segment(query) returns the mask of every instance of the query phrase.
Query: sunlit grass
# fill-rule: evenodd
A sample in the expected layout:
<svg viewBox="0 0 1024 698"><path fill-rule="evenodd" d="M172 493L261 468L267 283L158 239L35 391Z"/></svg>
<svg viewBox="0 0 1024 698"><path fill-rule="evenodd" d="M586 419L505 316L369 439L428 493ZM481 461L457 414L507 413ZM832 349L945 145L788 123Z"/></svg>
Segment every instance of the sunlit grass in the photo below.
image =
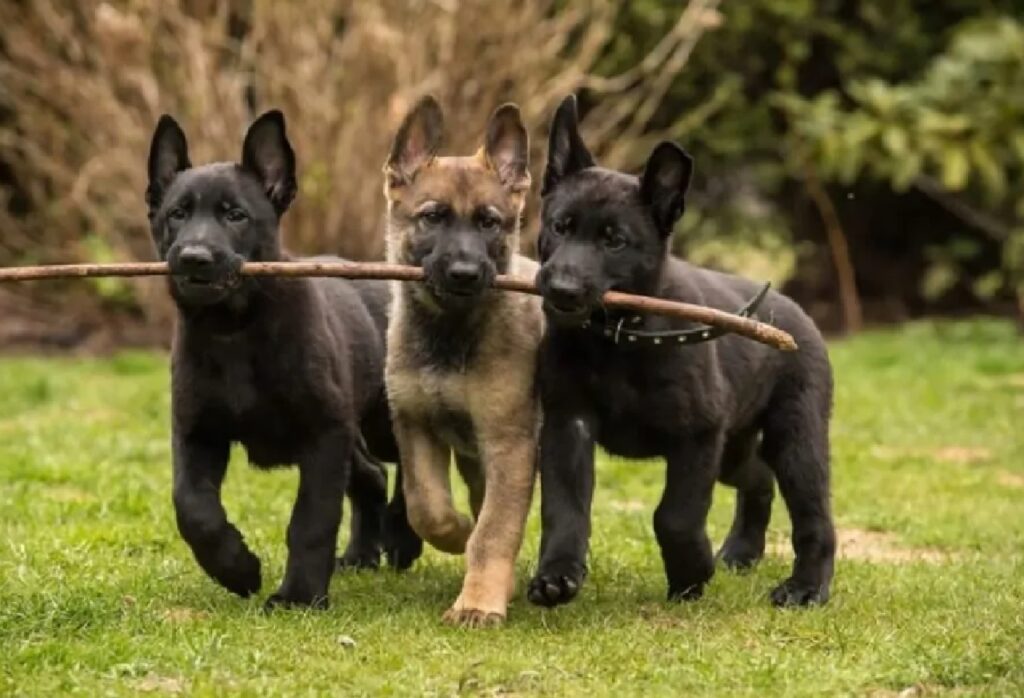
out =
<svg viewBox="0 0 1024 698"><path fill-rule="evenodd" d="M1006 323L976 322L875 331L832 346L838 389L833 431L835 512L849 555L839 562L831 605L810 611L779 611L768 606L767 591L788 572L787 520L779 502L772 528L774 553L752 575L717 574L701 602L668 605L650 519L664 473L660 463L604 459L600 462L591 576L578 602L552 612L516 599L506 628L474 633L443 627L438 620L459 589L462 561L429 551L410 573L344 574L334 579L329 612L262 614L259 599L244 602L226 593L201 573L175 531L170 503L167 366L161 355L125 354L109 360L1 359L0 375L0 694L183 692L204 695L388 694L713 695L824 695L898 692L908 687L996 695L1024 693L1024 343ZM285 554L284 531L295 490L294 472L250 472L237 452L224 493L229 511L264 562L264 597L279 579ZM732 492L721 488L712 517L712 534L720 542L731 516ZM535 564L538 524L535 510L520 563L521 587Z"/></svg>

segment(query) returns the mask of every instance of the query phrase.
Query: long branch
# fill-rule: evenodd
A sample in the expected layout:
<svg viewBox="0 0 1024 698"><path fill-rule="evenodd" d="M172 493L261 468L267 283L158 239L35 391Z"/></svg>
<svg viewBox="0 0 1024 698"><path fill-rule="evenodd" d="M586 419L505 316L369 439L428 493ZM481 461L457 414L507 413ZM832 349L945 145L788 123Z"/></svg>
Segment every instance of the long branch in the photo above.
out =
<svg viewBox="0 0 1024 698"><path fill-rule="evenodd" d="M785 351L796 351L797 344L791 335L773 326L709 307L645 296L609 291L602 298L606 307L664 315L714 326ZM299 261L295 262L252 262L243 264L240 273L245 276L307 277L341 277L345 278L410 281L423 281L423 270L417 267L381 263L330 262ZM0 283L5 282L96 277L167 276L170 272L165 262L144 263L80 264L0 268ZM539 295L536 286L529 280L500 275L494 282L495 287L504 290Z"/></svg>

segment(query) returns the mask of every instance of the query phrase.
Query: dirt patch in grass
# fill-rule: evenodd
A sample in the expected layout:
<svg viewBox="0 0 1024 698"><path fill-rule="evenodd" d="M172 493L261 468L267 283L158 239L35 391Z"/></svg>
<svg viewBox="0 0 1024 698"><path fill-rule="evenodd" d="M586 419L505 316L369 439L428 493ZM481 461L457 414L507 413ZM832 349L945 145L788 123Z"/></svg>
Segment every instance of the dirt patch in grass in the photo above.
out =
<svg viewBox="0 0 1024 698"><path fill-rule="evenodd" d="M1024 475L1005 471L1000 471L997 476L997 481L1004 486L1014 488L1024 488Z"/></svg>
<svg viewBox="0 0 1024 698"><path fill-rule="evenodd" d="M1024 373L1020 373L1018 374L1011 374L1005 377L1005 383L1015 388L1024 389Z"/></svg>
<svg viewBox="0 0 1024 698"><path fill-rule="evenodd" d="M957 696L973 693L969 688L949 687L930 684L917 684L901 689L875 689L870 691L865 695L869 698L923 698L929 696Z"/></svg>
<svg viewBox="0 0 1024 698"><path fill-rule="evenodd" d="M934 450L930 454L937 460L945 462L966 464L990 460L992 456L990 449L974 447L948 446Z"/></svg>
<svg viewBox="0 0 1024 698"><path fill-rule="evenodd" d="M147 693L155 693L178 694L185 692L185 685L182 679L175 677L154 675L150 674L134 682L132 688L138 692Z"/></svg>
<svg viewBox="0 0 1024 698"><path fill-rule="evenodd" d="M947 463L968 464L983 462L992 459L992 453L988 448L951 445L933 449L909 448L903 448L880 445L871 448L871 455L882 460L917 459L929 459Z"/></svg>
<svg viewBox="0 0 1024 698"><path fill-rule="evenodd" d="M629 513L644 512L651 508L649 504L641 501L633 500L615 500L610 503L610 508L615 511Z"/></svg>
<svg viewBox="0 0 1024 698"><path fill-rule="evenodd" d="M890 563L927 562L933 564L940 564L951 560L951 554L937 549L908 546L894 533L856 528L842 528L837 530L837 557L841 559L877 563ZM773 540L768 547L769 554L784 556L792 554L790 543L784 540Z"/></svg>
<svg viewBox="0 0 1024 698"><path fill-rule="evenodd" d="M47 488L46 492L46 496L53 501L65 503L83 503L95 501L95 496L91 493L77 487L65 485L60 485Z"/></svg>

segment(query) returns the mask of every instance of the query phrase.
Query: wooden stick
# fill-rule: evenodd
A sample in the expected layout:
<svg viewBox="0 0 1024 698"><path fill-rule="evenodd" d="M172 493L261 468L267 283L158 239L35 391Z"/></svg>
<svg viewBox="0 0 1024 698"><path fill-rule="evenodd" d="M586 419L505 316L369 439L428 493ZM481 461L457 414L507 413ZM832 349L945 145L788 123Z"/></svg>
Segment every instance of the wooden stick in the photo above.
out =
<svg viewBox="0 0 1024 698"><path fill-rule="evenodd" d="M603 296L603 304L608 307L669 316L715 326L784 351L796 351L797 344L791 335L773 326L709 307L645 296L609 291ZM338 277L360 279L423 281L423 270L416 267L383 263L297 261L293 262L253 262L243 264L240 273L246 276L308 277ZM80 264L0 268L0 283L5 282L96 277L167 276L170 272L165 262L144 263ZM494 282L495 287L503 290L540 295L532 281L499 275Z"/></svg>

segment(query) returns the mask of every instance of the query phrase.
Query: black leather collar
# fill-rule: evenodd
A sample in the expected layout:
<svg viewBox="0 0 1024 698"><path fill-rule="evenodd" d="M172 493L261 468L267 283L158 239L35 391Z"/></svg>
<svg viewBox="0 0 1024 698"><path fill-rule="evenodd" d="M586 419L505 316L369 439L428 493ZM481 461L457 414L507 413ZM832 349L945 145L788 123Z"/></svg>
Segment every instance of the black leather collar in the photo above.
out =
<svg viewBox="0 0 1024 698"><path fill-rule="evenodd" d="M648 331L629 328L643 323L643 315L633 315L607 319L603 325L596 324L588 320L584 326L615 344L650 346L684 346L711 341L729 333L728 330L705 325L693 329L670 331ZM748 317L754 314L766 296L771 285L768 281L751 300L736 312L737 316Z"/></svg>

